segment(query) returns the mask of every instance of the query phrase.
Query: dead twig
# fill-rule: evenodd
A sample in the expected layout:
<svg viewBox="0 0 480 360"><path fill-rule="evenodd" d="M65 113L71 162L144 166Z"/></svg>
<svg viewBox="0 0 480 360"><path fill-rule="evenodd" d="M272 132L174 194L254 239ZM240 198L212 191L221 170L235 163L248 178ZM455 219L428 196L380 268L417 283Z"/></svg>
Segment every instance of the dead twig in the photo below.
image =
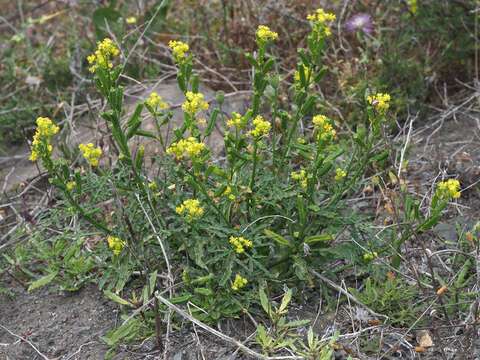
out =
<svg viewBox="0 0 480 360"><path fill-rule="evenodd" d="M4 329L7 332L11 335L25 342L29 345L45 360L54 360L49 358L39 351L37 347L31 342L27 339L14 333L4 326L0 324L0 328Z"/></svg>

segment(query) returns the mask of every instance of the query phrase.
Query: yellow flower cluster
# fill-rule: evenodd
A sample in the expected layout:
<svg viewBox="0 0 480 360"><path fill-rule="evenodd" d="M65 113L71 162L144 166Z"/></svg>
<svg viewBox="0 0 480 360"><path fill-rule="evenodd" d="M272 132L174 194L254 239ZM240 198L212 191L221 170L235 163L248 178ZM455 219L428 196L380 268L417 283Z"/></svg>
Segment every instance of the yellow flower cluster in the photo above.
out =
<svg viewBox="0 0 480 360"><path fill-rule="evenodd" d="M453 179L449 179L448 181L439 183L437 188L439 193L440 198L447 198L445 197L452 198L458 198L462 195L461 194L458 190L460 189L460 184L458 180Z"/></svg>
<svg viewBox="0 0 480 360"><path fill-rule="evenodd" d="M253 120L253 124L255 125L255 128L249 132L249 134L253 134L253 136L258 137L267 137L271 127L271 124L267 121L265 121L261 115L259 115Z"/></svg>
<svg viewBox="0 0 480 360"><path fill-rule="evenodd" d="M227 195L230 200L235 200L235 198L236 198L234 194L231 194L231 188L232 187L228 186L227 187L222 194L222 196L227 197Z"/></svg>
<svg viewBox="0 0 480 360"><path fill-rule="evenodd" d="M184 215L186 218L188 222L190 222L199 217L203 215L204 211L202 207L200 207L200 203L198 199L186 199L180 206L176 207L176 212L180 215Z"/></svg>
<svg viewBox="0 0 480 360"><path fill-rule="evenodd" d="M174 153L177 159L182 159L185 153L188 158L193 159L199 156L201 152L206 148L205 144L201 142L198 142L196 138L191 137L187 140L183 139L177 142L172 143L167 150L168 155Z"/></svg>
<svg viewBox="0 0 480 360"><path fill-rule="evenodd" d="M331 22L335 21L336 17L337 16L331 13L327 13L322 9L318 9L317 8L316 13L308 15L307 18L308 20L313 21L320 23Z"/></svg>
<svg viewBox="0 0 480 360"><path fill-rule="evenodd" d="M248 282L246 279L241 277L241 275L237 274L236 275L235 280L233 286L232 284L232 288L234 291L238 291L241 288L245 286Z"/></svg>
<svg viewBox="0 0 480 360"><path fill-rule="evenodd" d="M292 172L290 176L291 176L292 179L297 180L298 180L303 188L306 188L307 186L306 172L303 169L298 172Z"/></svg>
<svg viewBox="0 0 480 360"><path fill-rule="evenodd" d="M389 94L379 93L375 94L377 95L369 96L367 98L369 102L369 103L375 107L379 113L384 113L388 110L389 106L389 102L391 99Z"/></svg>
<svg viewBox="0 0 480 360"><path fill-rule="evenodd" d="M318 38L322 38L331 35L331 31L330 27L327 23L333 22L336 18L335 14L330 13L326 13L323 9L316 9L316 13L308 15L307 19L314 22L314 26L313 31L317 34Z"/></svg>
<svg viewBox="0 0 480 360"><path fill-rule="evenodd" d="M109 247L112 248L114 255L118 255L122 249L126 246L126 242L121 240L120 239L116 237L108 236L107 240L108 242Z"/></svg>
<svg viewBox="0 0 480 360"><path fill-rule="evenodd" d="M228 120L227 122L227 126L231 127L234 126L238 129L241 129L242 124L243 120L242 116L238 113L234 112L232 112L232 119Z"/></svg>
<svg viewBox="0 0 480 360"><path fill-rule="evenodd" d="M126 18L125 20L127 24L134 24L136 22L136 18L133 16Z"/></svg>
<svg viewBox="0 0 480 360"><path fill-rule="evenodd" d="M208 103L202 100L204 98L203 94L199 93L187 92L186 95L187 101L182 105L182 109L186 112L192 115L196 114L198 112L202 109L204 110L208 109L209 105Z"/></svg>
<svg viewBox="0 0 480 360"><path fill-rule="evenodd" d="M158 105L164 110L168 108L168 105L164 102L162 100L161 96L159 96L156 92L152 92L148 98L147 97L146 103L150 105L152 108L156 109Z"/></svg>
<svg viewBox="0 0 480 360"><path fill-rule="evenodd" d="M77 147L85 154L83 154L85 159L90 160L91 165L93 166L97 166L98 164L98 158L101 156L102 152L100 148L95 148L93 144L94 143L88 143L87 145L83 144L81 144Z"/></svg>
<svg viewBox="0 0 480 360"><path fill-rule="evenodd" d="M245 251L245 247L247 247L247 248L252 246L252 242L249 240L244 239L246 238L241 237L237 237L231 236L229 242L235 246L236 248L236 252L239 253L239 254L244 252Z"/></svg>
<svg viewBox="0 0 480 360"><path fill-rule="evenodd" d="M175 61L178 62L183 62L184 59L186 54L185 53L189 50L189 46L186 44L180 41L172 41L172 39L169 43L169 47L172 48Z"/></svg>
<svg viewBox="0 0 480 360"><path fill-rule="evenodd" d="M312 74L312 71L309 71L309 68L302 64L306 80L310 81L307 83L310 84L313 82ZM294 75L295 79L295 83L298 90L300 87L300 74L298 70L296 70Z"/></svg>
<svg viewBox="0 0 480 360"><path fill-rule="evenodd" d="M259 25L256 34L257 41L260 43L264 43L266 42L270 39L274 40L278 37L278 33L274 32L272 32L268 26L263 25Z"/></svg>
<svg viewBox="0 0 480 360"><path fill-rule="evenodd" d="M410 11L414 14L417 12L418 8L417 0L408 0L408 6Z"/></svg>
<svg viewBox="0 0 480 360"><path fill-rule="evenodd" d="M337 180L337 181L346 176L346 175L345 171L340 168L337 168L336 171L335 180Z"/></svg>
<svg viewBox="0 0 480 360"><path fill-rule="evenodd" d="M109 61L110 56L115 56L119 54L119 50L110 38L106 38L101 42L97 42L97 49L94 54L88 56L87 60L92 66L88 69L93 73L98 68L96 67L101 67L105 69L109 69L113 68L113 63Z"/></svg>
<svg viewBox="0 0 480 360"><path fill-rule="evenodd" d="M379 257L378 256L377 252L373 252L373 254L371 253L365 253L363 256L364 259L367 260L371 260L375 257Z"/></svg>
<svg viewBox="0 0 480 360"><path fill-rule="evenodd" d="M66 184L66 188L70 191L77 185L75 181L71 182L67 182Z"/></svg>
<svg viewBox="0 0 480 360"><path fill-rule="evenodd" d="M330 120L324 115L316 115L312 120L313 122L316 126L318 130L319 135L318 135L320 140L329 139L327 138L333 137L336 135L336 131L335 131L330 123Z"/></svg>
<svg viewBox="0 0 480 360"><path fill-rule="evenodd" d="M41 151L45 151L45 149L49 156L53 150L50 144L50 137L57 133L59 131L59 127L53 124L50 118L38 117L36 121L37 125L37 129L35 134L33 138L32 147L32 152L30 158L31 161L36 161ZM41 146L43 144L44 148Z"/></svg>

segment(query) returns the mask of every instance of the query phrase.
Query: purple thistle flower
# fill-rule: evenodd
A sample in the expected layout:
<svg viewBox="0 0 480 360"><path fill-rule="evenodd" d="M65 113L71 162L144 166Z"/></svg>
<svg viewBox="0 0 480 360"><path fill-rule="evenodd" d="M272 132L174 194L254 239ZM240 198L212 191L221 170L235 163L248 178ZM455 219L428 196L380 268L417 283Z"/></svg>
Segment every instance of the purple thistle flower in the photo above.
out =
<svg viewBox="0 0 480 360"><path fill-rule="evenodd" d="M353 16L347 21L346 26L347 30L352 33L359 30L363 31L364 33L369 35L372 31L372 19L370 15L365 13L358 13Z"/></svg>

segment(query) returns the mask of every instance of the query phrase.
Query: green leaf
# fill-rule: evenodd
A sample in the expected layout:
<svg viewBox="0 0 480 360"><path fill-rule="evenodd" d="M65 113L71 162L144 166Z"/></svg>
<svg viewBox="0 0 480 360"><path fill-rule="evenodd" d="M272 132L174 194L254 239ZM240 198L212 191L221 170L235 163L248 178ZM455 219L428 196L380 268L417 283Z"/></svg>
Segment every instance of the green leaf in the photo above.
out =
<svg viewBox="0 0 480 360"><path fill-rule="evenodd" d="M133 126L131 125L136 124L143 109L144 103L139 103L141 104L138 104L134 112L126 124L126 127ZM148 104L145 105L147 105L151 108ZM152 111L153 113L153 108Z"/></svg>
<svg viewBox="0 0 480 360"><path fill-rule="evenodd" d="M199 78L198 74L194 74L192 84L192 92L194 93L198 93L199 82Z"/></svg>
<svg viewBox="0 0 480 360"><path fill-rule="evenodd" d="M334 239L334 235L330 234L319 234L317 235L307 236L304 241L305 243L310 244L314 243L319 242L329 241Z"/></svg>
<svg viewBox="0 0 480 360"><path fill-rule="evenodd" d="M388 156L390 151L388 150L387 150L383 152L382 153L375 156L370 159L370 162L375 161L380 161L386 159ZM389 176L391 173L392 172L389 172ZM396 182L396 178L395 176L395 180ZM390 177L392 178L391 175Z"/></svg>
<svg viewBox="0 0 480 360"><path fill-rule="evenodd" d="M141 120L140 122L137 118L137 122L133 124L132 125L129 130L126 136L127 141L131 139L137 132L139 128L141 125Z"/></svg>
<svg viewBox="0 0 480 360"><path fill-rule="evenodd" d="M104 290L104 292L105 296L106 296L112 300L122 305L126 305L132 307L134 307L134 305L128 301L122 298L116 294L108 290Z"/></svg>
<svg viewBox="0 0 480 360"><path fill-rule="evenodd" d="M210 117L210 118L209 122L205 131L205 135L204 136L205 138L209 136L213 131L219 111L218 109L214 109Z"/></svg>
<svg viewBox="0 0 480 360"><path fill-rule="evenodd" d="M286 323L284 326L287 327L297 327L305 325L311 323L311 320L305 319L301 320L298 320Z"/></svg>
<svg viewBox="0 0 480 360"><path fill-rule="evenodd" d="M231 276L232 272L233 259L233 255L229 255L228 260L227 260L223 270L223 273L219 283L221 287L222 286L225 286L226 282L227 283Z"/></svg>
<svg viewBox="0 0 480 360"><path fill-rule="evenodd" d="M258 64L254 57L251 54L247 53L245 55L250 64L256 68L258 68Z"/></svg>
<svg viewBox="0 0 480 360"><path fill-rule="evenodd" d="M48 284L52 281L54 280L58 273L58 270L55 270L55 271L46 276L42 277L36 281L30 284L29 288L28 286L28 291L31 291Z"/></svg>
<svg viewBox="0 0 480 360"><path fill-rule="evenodd" d="M137 334L137 330L139 325L137 321L133 320L122 326L112 331L107 331L107 336L102 336L101 339L109 345L113 345L117 343L121 340L125 338L134 336Z"/></svg>
<svg viewBox="0 0 480 360"><path fill-rule="evenodd" d="M278 313L283 313L284 310L291 300L292 296L292 291L290 288L284 295L280 306L278 310Z"/></svg>
<svg viewBox="0 0 480 360"><path fill-rule="evenodd" d="M317 100L317 96L313 94L309 96L304 105L302 108L301 114L304 115L309 112L311 111Z"/></svg>
<svg viewBox="0 0 480 360"><path fill-rule="evenodd" d="M177 82L180 89L183 93L186 93L187 89L185 82L184 76L179 72L177 76Z"/></svg>
<svg viewBox="0 0 480 360"><path fill-rule="evenodd" d="M316 74L314 78L314 82L316 83L320 82L322 78L323 78L325 74L328 69L328 67L327 66L323 66L321 70Z"/></svg>
<svg viewBox="0 0 480 360"><path fill-rule="evenodd" d="M134 133L137 135L151 138L156 139L156 135L151 132L145 130L139 129L141 130L138 130Z"/></svg>
<svg viewBox="0 0 480 360"><path fill-rule="evenodd" d="M303 49L299 48L298 47L297 52L300 58L301 59L303 64L307 67L309 67L310 63L309 59L308 58Z"/></svg>
<svg viewBox="0 0 480 360"><path fill-rule="evenodd" d="M269 59L264 65L263 69L263 73L265 74L270 70L274 63L275 59L273 57Z"/></svg>
<svg viewBox="0 0 480 360"><path fill-rule="evenodd" d="M190 294L181 296L178 297L170 298L169 301L170 302L173 304L185 303L186 302L190 300L190 299L194 296Z"/></svg>
<svg viewBox="0 0 480 360"><path fill-rule="evenodd" d="M303 228L306 223L307 219L307 215L302 195L298 195L297 198L297 206L298 214L300 225L302 228L303 230Z"/></svg>
<svg viewBox="0 0 480 360"><path fill-rule="evenodd" d="M193 283L191 284L203 284L213 279L213 274L208 274L208 275L197 278L191 282Z"/></svg>
<svg viewBox="0 0 480 360"><path fill-rule="evenodd" d="M267 229L264 229L264 231L265 235L266 235L280 244L285 246L292 247L291 243L287 239L280 235L274 232Z"/></svg>
<svg viewBox="0 0 480 360"><path fill-rule="evenodd" d="M322 176L328 172L331 168L333 166L333 162L331 161L326 161L324 165L318 170L317 174L317 178L321 177Z"/></svg>
<svg viewBox="0 0 480 360"><path fill-rule="evenodd" d="M156 269L151 275L150 273L149 280L150 290L148 295L151 296L153 293L154 292L157 278L157 274L158 272Z"/></svg>
<svg viewBox="0 0 480 360"><path fill-rule="evenodd" d="M303 89L306 85L306 76L303 65L299 63L297 66L297 71L299 75L300 85Z"/></svg>
<svg viewBox="0 0 480 360"><path fill-rule="evenodd" d="M195 288L194 291L195 293L206 296L210 296L213 295L213 291L212 290L208 288L203 288L203 287L201 288Z"/></svg>
<svg viewBox="0 0 480 360"><path fill-rule="evenodd" d="M270 315L270 305L266 294L263 288L261 286L259 289L259 295L262 307L267 314Z"/></svg>
<svg viewBox="0 0 480 360"><path fill-rule="evenodd" d="M313 346L313 330L312 326L310 326L308 332L307 338L308 340L308 344L311 349Z"/></svg>
<svg viewBox="0 0 480 360"><path fill-rule="evenodd" d="M309 278L308 274L307 265L305 259L296 257L293 266L295 274L298 278L299 279L303 281L308 279Z"/></svg>
<svg viewBox="0 0 480 360"><path fill-rule="evenodd" d="M440 219L442 215L441 213L437 213L431 217L426 221L422 224L418 226L415 230L416 233L426 231L430 229L436 225Z"/></svg>

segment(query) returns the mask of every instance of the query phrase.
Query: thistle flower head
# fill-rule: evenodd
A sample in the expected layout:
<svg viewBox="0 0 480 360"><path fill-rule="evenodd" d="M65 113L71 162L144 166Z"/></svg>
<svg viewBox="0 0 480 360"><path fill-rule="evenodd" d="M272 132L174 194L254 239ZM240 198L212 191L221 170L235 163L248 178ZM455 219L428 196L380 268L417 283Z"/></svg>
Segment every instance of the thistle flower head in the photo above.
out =
<svg viewBox="0 0 480 360"><path fill-rule="evenodd" d="M366 34L371 34L372 30L372 19L370 15L365 13L359 13L354 15L347 21L346 26L347 30L351 33L353 33L357 31L362 31Z"/></svg>

